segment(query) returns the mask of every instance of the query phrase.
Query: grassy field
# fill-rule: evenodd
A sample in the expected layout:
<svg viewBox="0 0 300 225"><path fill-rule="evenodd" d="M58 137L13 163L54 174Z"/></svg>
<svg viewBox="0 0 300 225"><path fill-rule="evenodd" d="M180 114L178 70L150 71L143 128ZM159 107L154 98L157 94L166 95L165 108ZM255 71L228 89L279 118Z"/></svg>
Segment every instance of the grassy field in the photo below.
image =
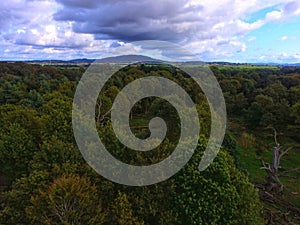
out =
<svg viewBox="0 0 300 225"><path fill-rule="evenodd" d="M241 70L258 69L264 69L275 70L279 70L280 68L280 66L263 65L256 65L246 64L243 64L239 65L233 65L235 66L227 65L222 65L217 67L221 70L234 70L238 69Z"/></svg>

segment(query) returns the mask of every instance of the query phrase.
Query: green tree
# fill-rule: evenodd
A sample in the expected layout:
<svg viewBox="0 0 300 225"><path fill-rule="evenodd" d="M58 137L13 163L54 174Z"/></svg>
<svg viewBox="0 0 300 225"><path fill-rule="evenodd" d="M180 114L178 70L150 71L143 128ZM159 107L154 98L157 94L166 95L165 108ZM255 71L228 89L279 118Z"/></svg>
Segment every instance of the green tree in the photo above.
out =
<svg viewBox="0 0 300 225"><path fill-rule="evenodd" d="M44 100L41 94L35 90L32 90L28 93L27 98L26 98L20 101L20 104L24 106L35 108L37 108L41 106L44 102Z"/></svg>
<svg viewBox="0 0 300 225"><path fill-rule="evenodd" d="M9 180L13 180L22 176L29 173L29 164L32 159L34 154L38 150L34 143L31 135L22 127L18 124L12 124L6 128L0 128L0 172L6 176Z"/></svg>
<svg viewBox="0 0 300 225"><path fill-rule="evenodd" d="M175 209L178 214L182 224L239 224L251 224L255 225L264 223L260 216L262 207L258 197L258 194L253 185L249 182L248 178L235 167L232 159L227 152L221 151L210 167L201 173L198 168L199 161L206 146L203 142L199 144L197 151L194 155L192 161L176 176L177 180L177 194L175 198Z"/></svg>
<svg viewBox="0 0 300 225"><path fill-rule="evenodd" d="M56 91L52 93L44 96L46 102L41 108L42 118L41 116L42 123L42 127L41 132L44 139L48 139L52 136L55 136L60 139L67 142L73 142L74 140L72 133L72 99Z"/></svg>
<svg viewBox="0 0 300 225"><path fill-rule="evenodd" d="M133 213L132 207L128 199L126 194L119 191L112 205L112 220L110 223L110 224L121 225L142 225L145 223L144 222L138 219Z"/></svg>
<svg viewBox="0 0 300 225"><path fill-rule="evenodd" d="M291 115L290 115L294 121L294 123L293 124L289 126L289 128L292 132L292 137L299 141L300 141L300 102L299 102L292 106L291 111Z"/></svg>
<svg viewBox="0 0 300 225"><path fill-rule="evenodd" d="M44 171L33 171L30 175L16 180L11 186L10 190L5 191L1 193L0 198L0 224L6 225L17 224L31 224L31 219L26 216L25 208L30 205L30 196L37 195L39 194L39 189L43 189L47 187L47 185L51 180L48 172Z"/></svg>
<svg viewBox="0 0 300 225"><path fill-rule="evenodd" d="M261 119L263 115L263 110L261 106L256 102L253 102L247 110L243 110L243 115L244 113L243 119L246 124L248 128L253 129L260 125Z"/></svg>
<svg viewBox="0 0 300 225"><path fill-rule="evenodd" d="M225 79L227 80L222 80L220 83L220 85L222 89L223 92L230 92L231 94L235 94L239 93L240 90L242 86L238 80L236 79Z"/></svg>
<svg viewBox="0 0 300 225"><path fill-rule="evenodd" d="M292 106L291 113L291 115L294 119L295 124L300 124L300 102L296 103L296 104Z"/></svg>
<svg viewBox="0 0 300 225"><path fill-rule="evenodd" d="M8 130L12 123L13 124L18 124L28 132L31 136L35 144L37 145L41 142L41 137L40 133L42 124L39 115L37 111L33 109L27 108L17 105L6 104L2 106L0 106L0 127Z"/></svg>
<svg viewBox="0 0 300 225"><path fill-rule="evenodd" d="M299 101L300 97L300 85L294 87L291 87L289 90L289 98L291 105L293 105L297 103Z"/></svg>
<svg viewBox="0 0 300 225"><path fill-rule="evenodd" d="M76 173L84 174L87 170L85 161L83 159L81 154L77 147L76 147L71 143L64 142L56 137L52 136L47 140L43 141L43 142L40 146L39 151L36 152L31 163L31 171L46 171L51 172L51 176L55 177L63 173L67 174Z"/></svg>
<svg viewBox="0 0 300 225"><path fill-rule="evenodd" d="M0 103L4 104L5 103L16 104L22 99L23 99L26 93L16 84L11 84L11 83L7 81L3 81L5 82L1 84L1 91L0 95L1 99L0 98Z"/></svg>

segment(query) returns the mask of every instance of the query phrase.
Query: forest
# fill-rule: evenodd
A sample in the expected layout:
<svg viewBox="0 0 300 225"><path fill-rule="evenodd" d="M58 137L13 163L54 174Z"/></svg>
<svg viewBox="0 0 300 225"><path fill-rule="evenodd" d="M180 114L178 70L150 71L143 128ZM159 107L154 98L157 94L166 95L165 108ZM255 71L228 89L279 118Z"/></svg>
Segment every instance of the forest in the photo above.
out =
<svg viewBox="0 0 300 225"><path fill-rule="evenodd" d="M218 65L210 64L210 68L219 82L225 98L228 117L226 134L220 151L212 164L204 171L199 171L198 166L206 146L210 130L210 113L209 106L204 94L191 77L179 69L167 64L159 64L143 63L127 66L113 75L99 94L98 103L95 109L95 121L99 135L113 156L128 164L149 165L163 160L175 149L180 133L179 119L175 109L165 100L154 97L145 98L137 103L131 111L130 124L133 133L141 139L149 136L148 122L155 116L163 117L168 127L168 132L162 144L154 150L146 153L137 152L123 146L114 134L110 120L110 110L114 101L120 90L132 81L145 76L157 76L170 79L182 86L195 102L201 125L201 132L195 153L187 165L171 178L161 183L142 187L133 187L117 184L106 179L95 172L84 159L77 147L72 128L72 108L74 95L78 82L88 67L81 65L42 65L17 62L0 62L0 225L41 225L107 224L112 225L161 225L165 224L180 225L219 224L255 225L264 224L300 224L300 67L283 66L233 65Z"/></svg>

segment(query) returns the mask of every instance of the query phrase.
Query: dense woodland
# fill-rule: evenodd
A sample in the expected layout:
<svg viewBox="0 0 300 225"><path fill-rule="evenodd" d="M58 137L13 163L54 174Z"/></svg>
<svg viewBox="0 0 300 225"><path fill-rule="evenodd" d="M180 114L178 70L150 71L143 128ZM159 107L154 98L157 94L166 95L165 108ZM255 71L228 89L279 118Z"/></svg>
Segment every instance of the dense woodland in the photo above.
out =
<svg viewBox="0 0 300 225"><path fill-rule="evenodd" d="M2 62L0 69L0 225L23 224L63 224L67 225L76 224L154 225L159 224L189 225L208 224L300 224L300 175L298 169L300 165L300 67L280 67L241 65L237 66L226 65L222 66L212 65L211 69L219 81L225 97L228 115L228 126L222 149L212 164L203 172L198 171L198 165L205 149L210 129L210 116L209 107L204 95L196 84L188 75L173 67L166 65L150 65L140 64L126 67L113 76L99 95L95 121L102 141L115 157L130 164L151 164L162 160L172 152L180 132L178 116L175 110L168 102L155 97L143 99L132 110L130 124L135 135L143 139L149 135L148 124L150 119L157 115L164 118L169 128L167 136L162 145L149 154L143 154L126 149L115 137L110 121L110 109L115 98L122 88L137 78L148 76L161 76L175 81L186 90L197 105L201 129L198 146L192 159L178 174L159 184L143 187L129 187L113 183L98 175L83 159L73 137L72 124L72 104L76 85L87 67L81 66L49 66ZM267 170L260 168L272 163L275 148L279 142L281 147L280 152L293 147L281 157L281 166L277 172L282 189L278 190L271 185Z"/></svg>

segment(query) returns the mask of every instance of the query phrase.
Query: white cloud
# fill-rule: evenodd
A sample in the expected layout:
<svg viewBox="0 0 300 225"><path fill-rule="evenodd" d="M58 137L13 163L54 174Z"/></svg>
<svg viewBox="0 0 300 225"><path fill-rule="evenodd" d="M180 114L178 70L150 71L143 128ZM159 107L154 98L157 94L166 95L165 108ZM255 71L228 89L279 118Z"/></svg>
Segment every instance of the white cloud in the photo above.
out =
<svg viewBox="0 0 300 225"><path fill-rule="evenodd" d="M251 42L256 40L258 38L256 36L252 36L248 38L248 42Z"/></svg>
<svg viewBox="0 0 300 225"><path fill-rule="evenodd" d="M269 54L260 56L259 59L261 61L266 62L283 63L300 63L300 52L298 53L290 53L284 52L282 53L275 54L273 53Z"/></svg>
<svg viewBox="0 0 300 225"><path fill-rule="evenodd" d="M287 36L283 36L279 39L282 41L284 41L288 40L288 37Z"/></svg>
<svg viewBox="0 0 300 225"><path fill-rule="evenodd" d="M258 58L262 61L263 61L267 58L264 54L263 56L261 56Z"/></svg>
<svg viewBox="0 0 300 225"><path fill-rule="evenodd" d="M265 18L265 22L270 22L278 20L282 18L283 14L283 12L281 11L276 11L278 10L267 13Z"/></svg>
<svg viewBox="0 0 300 225"><path fill-rule="evenodd" d="M256 40L255 36L245 38L249 33L262 27L267 23L280 21L287 17L300 14L300 1L290 2L283 0L251 0L247 1L241 0L221 0L217 1L205 0L162 0L158 1L142 0L137 1L127 0L113 0L109 1L89 0L43 0L11 0L0 2L0 8L6 9L0 12L1 19L0 28L0 55L2 50L4 56L16 54L23 56L42 57L67 57L71 58L85 56L91 58L114 50L113 43L118 43L126 48L126 52L139 52L140 48L131 50L128 41L145 39L169 40L174 41L186 47L205 59L218 58L230 59L233 55L247 52L247 45ZM251 22L246 21L247 16L266 8L275 6L277 8L266 14L264 18ZM283 36L280 40L287 40L287 36Z"/></svg>
<svg viewBox="0 0 300 225"><path fill-rule="evenodd" d="M298 60L299 63L300 61L300 53L297 53L292 56L297 60Z"/></svg>

